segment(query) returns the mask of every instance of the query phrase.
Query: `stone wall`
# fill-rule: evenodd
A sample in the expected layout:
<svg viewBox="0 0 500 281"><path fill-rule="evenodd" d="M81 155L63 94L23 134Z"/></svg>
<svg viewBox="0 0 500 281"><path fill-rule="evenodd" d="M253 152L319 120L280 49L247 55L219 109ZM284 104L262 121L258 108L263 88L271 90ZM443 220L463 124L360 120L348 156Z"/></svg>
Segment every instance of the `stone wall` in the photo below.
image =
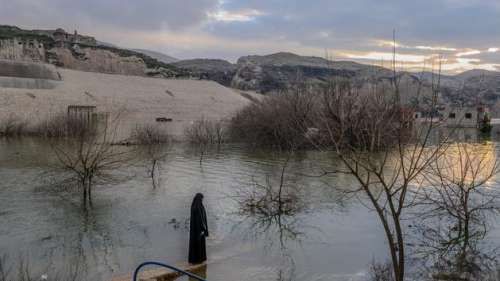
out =
<svg viewBox="0 0 500 281"><path fill-rule="evenodd" d="M53 65L38 63L7 60L0 60L0 76L9 77L29 78L40 79L56 80L60 80L60 77L56 69Z"/></svg>
<svg viewBox="0 0 500 281"><path fill-rule="evenodd" d="M39 62L45 62L45 49L43 44L33 39L23 39L13 38L11 39L6 39L0 40L0 59L14 60L18 61Z"/></svg>
<svg viewBox="0 0 500 281"><path fill-rule="evenodd" d="M54 89L60 82L52 80L44 79L27 78L11 77L4 77L0 76L0 88L8 88L31 89Z"/></svg>

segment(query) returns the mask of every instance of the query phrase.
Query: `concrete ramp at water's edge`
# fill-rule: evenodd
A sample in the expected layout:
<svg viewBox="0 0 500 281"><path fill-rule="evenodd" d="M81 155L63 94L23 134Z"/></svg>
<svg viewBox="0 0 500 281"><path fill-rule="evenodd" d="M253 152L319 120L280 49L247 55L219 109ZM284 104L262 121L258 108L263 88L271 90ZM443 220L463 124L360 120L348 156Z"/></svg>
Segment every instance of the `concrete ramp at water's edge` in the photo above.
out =
<svg viewBox="0 0 500 281"><path fill-rule="evenodd" d="M140 272L137 281L167 281L174 280L183 275L176 271L164 268L156 268L154 269L146 269ZM187 272L192 273L204 278L206 273L207 264L205 263L193 265L186 263L182 264L176 265L176 267ZM109 281L133 281L133 274L128 274L128 275L116 277L113 278Z"/></svg>

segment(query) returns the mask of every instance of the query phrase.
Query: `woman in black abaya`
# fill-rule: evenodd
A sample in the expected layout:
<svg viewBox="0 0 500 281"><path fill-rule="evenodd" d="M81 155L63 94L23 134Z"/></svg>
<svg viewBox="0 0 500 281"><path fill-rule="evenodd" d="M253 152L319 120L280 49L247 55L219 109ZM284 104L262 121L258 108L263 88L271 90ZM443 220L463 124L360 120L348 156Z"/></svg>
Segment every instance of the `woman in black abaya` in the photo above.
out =
<svg viewBox="0 0 500 281"><path fill-rule="evenodd" d="M205 238L209 236L207 224L206 212L202 202L204 196L200 193L197 193L194 198L191 207L190 231L189 252L189 257L188 261L192 264L198 264L206 261L206 245Z"/></svg>

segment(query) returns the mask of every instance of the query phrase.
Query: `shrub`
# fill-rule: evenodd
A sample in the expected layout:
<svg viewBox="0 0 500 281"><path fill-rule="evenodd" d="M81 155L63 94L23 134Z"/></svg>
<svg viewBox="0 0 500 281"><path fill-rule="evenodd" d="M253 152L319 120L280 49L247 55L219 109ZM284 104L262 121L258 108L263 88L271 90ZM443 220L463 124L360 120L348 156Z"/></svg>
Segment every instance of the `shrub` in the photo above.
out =
<svg viewBox="0 0 500 281"><path fill-rule="evenodd" d="M31 130L30 134L42 137L59 138L80 136L90 134L94 134L97 128L97 124L92 120L86 120L78 118L70 118L67 114L63 113L58 113L39 123Z"/></svg>
<svg viewBox="0 0 500 281"><path fill-rule="evenodd" d="M223 121L219 121L209 120L203 118L193 122L189 127L187 127L184 133L187 141L193 144L204 145L208 145L212 144L221 145L226 141L227 137L227 131Z"/></svg>
<svg viewBox="0 0 500 281"><path fill-rule="evenodd" d="M133 130L132 137L135 143L142 145L147 145L162 144L170 142L170 137L166 131L161 129L159 126L152 125L152 124L146 125L139 125Z"/></svg>
<svg viewBox="0 0 500 281"><path fill-rule="evenodd" d="M4 120L0 120L0 136L11 137L16 137L24 135L27 133L27 122L23 121L18 118L11 116L8 117L8 118Z"/></svg>
<svg viewBox="0 0 500 281"><path fill-rule="evenodd" d="M292 91L288 91L275 94L268 96L260 102L253 103L239 111L231 121L230 127L231 137L233 140L247 143L254 145L265 145L276 146L280 148L288 148L306 145L306 132L307 132L314 114L315 101L314 94L306 88L302 87Z"/></svg>

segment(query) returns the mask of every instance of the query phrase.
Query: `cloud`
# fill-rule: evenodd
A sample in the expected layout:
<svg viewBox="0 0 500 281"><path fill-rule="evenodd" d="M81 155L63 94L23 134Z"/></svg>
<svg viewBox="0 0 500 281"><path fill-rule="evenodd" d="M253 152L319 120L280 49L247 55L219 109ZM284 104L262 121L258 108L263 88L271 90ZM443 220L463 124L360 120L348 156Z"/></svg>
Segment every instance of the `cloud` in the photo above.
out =
<svg viewBox="0 0 500 281"><path fill-rule="evenodd" d="M343 54L346 58L355 59L377 60L389 61L393 60L393 53L387 52L369 52L365 54L357 54L347 53ZM430 58L430 57L422 55L396 54L396 60L402 62L419 63L423 63L425 60Z"/></svg>
<svg viewBox="0 0 500 281"><path fill-rule="evenodd" d="M458 49L454 48L445 47L433 46L415 46L415 49L422 50L440 51L455 51Z"/></svg>
<svg viewBox="0 0 500 281"><path fill-rule="evenodd" d="M223 10L220 10L216 12L208 14L210 19L217 21L228 22L246 22L254 20L259 16L263 16L263 13L257 10L251 9L252 10L247 10L237 11L231 12Z"/></svg>
<svg viewBox="0 0 500 281"><path fill-rule="evenodd" d="M479 64L489 68L499 63L498 53L500 42L500 6L500 0L430 0L408 1L386 0L318 0L309 1L295 0L80 0L0 0L0 19L2 23L31 28L49 28L62 27L68 30L78 29L79 33L94 35L99 39L127 47L138 47L156 50L184 58L195 56L200 57L214 57L234 60L239 56L251 54L264 54L279 51L290 51L305 55L324 56L326 48L339 59L348 59L369 62L387 58L392 49L392 32L396 28L399 58L409 64L422 64L440 54L455 58L480 59ZM450 67L473 67L473 61L449 61Z"/></svg>
<svg viewBox="0 0 500 281"><path fill-rule="evenodd" d="M208 18L207 13L214 11L219 5L218 0L191 0L187 1L169 0L81 0L77 1L57 0L0 0L0 19L6 23L12 23L40 27L46 27L39 25L60 26L92 26L97 29L102 25L138 30L180 29L198 25Z"/></svg>
<svg viewBox="0 0 500 281"><path fill-rule="evenodd" d="M392 48L395 46L396 48L409 49L419 50L434 51L444 51L449 52L458 51L456 50L458 49L449 47L441 46L423 46L425 45L412 46L406 45L399 42L390 41L384 40L377 40L377 45L381 47L388 47Z"/></svg>
<svg viewBox="0 0 500 281"><path fill-rule="evenodd" d="M481 51L477 50L468 50L466 51L461 52L454 54L458 57L468 56L477 55L481 54Z"/></svg>

